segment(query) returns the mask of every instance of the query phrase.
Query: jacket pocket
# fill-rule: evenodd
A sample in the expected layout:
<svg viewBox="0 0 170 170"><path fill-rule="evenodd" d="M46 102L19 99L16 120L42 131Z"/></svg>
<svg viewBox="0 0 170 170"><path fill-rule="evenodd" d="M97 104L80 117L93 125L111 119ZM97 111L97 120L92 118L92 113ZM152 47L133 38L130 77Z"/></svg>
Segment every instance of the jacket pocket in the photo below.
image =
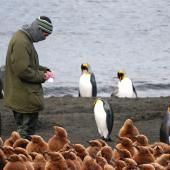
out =
<svg viewBox="0 0 170 170"><path fill-rule="evenodd" d="M34 110L42 110L44 106L44 98L42 92L37 91L33 90L31 91L30 92L29 99L30 103L29 101L30 108L32 108Z"/></svg>

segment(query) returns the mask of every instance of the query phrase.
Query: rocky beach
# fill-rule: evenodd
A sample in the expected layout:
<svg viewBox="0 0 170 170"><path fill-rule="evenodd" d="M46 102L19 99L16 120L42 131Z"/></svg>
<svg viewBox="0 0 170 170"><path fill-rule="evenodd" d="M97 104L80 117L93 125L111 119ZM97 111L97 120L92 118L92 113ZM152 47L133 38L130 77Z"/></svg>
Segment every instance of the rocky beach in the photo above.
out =
<svg viewBox="0 0 170 170"><path fill-rule="evenodd" d="M80 143L86 145L89 140L93 139L100 138L97 129L94 117L93 104L96 98L82 98L67 96L63 97L55 97L45 98L45 106L44 111L40 112L39 119L39 123L37 129L37 134L42 136L46 141L53 135L54 131L53 126L58 125L63 127L67 130L69 138L72 143ZM112 133L113 142L109 142L112 147L115 141L115 137L122 126L125 120L129 118L133 120L136 127L139 129L140 133L144 134L149 138L149 142L152 143L159 141L159 132L162 119L163 115L166 113L167 107L170 102L170 97L146 98L133 98L131 99L110 97L112 98L105 98L111 105L114 112L114 125ZM8 109L4 107L3 98L0 102L1 124L1 136L4 140L10 135L13 130L16 130L14 119L12 112Z"/></svg>

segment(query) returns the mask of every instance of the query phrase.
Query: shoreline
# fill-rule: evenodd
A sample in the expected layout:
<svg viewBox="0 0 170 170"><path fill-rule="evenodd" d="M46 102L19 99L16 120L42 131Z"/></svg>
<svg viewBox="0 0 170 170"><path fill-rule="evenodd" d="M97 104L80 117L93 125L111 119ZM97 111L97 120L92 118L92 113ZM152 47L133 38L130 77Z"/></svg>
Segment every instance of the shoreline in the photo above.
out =
<svg viewBox="0 0 170 170"><path fill-rule="evenodd" d="M82 98L67 96L63 97L53 97L45 98L45 106L44 110L40 112L39 117L39 122L36 134L41 135L46 141L53 135L54 131L53 126L56 125L63 126L67 131L71 142L76 143L81 143L86 145L89 140L97 138L100 138L97 129L94 118L93 105L95 98ZM135 98L127 99L129 98L102 97L105 99L111 104L114 114L114 124L112 134L113 141L115 142L115 137L122 126L125 120L129 118L133 120L135 125L139 130L139 132L145 134L149 139L150 143L159 141L159 131L163 115L166 113L167 107L170 102L170 96L166 97L159 97ZM0 102L1 124L1 135L3 139L8 138L12 131L16 129L14 120L12 112L8 109L3 106L3 98ZM113 142L110 144L112 145L115 143Z"/></svg>

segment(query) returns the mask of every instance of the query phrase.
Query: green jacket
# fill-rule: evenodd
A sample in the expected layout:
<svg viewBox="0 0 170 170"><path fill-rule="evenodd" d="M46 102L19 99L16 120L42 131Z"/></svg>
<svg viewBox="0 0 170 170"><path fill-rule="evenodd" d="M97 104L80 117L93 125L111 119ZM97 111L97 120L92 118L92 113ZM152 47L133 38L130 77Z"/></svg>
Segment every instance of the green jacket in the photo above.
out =
<svg viewBox="0 0 170 170"><path fill-rule="evenodd" d="M4 99L5 105L14 111L16 111L22 113L28 113L37 112L43 109L44 103L42 83L45 82L44 77L44 73L48 68L39 65L39 61L37 53L35 49L32 41L26 33L22 31L17 31L13 36L9 44L7 53L6 62L5 72L4 93Z"/></svg>

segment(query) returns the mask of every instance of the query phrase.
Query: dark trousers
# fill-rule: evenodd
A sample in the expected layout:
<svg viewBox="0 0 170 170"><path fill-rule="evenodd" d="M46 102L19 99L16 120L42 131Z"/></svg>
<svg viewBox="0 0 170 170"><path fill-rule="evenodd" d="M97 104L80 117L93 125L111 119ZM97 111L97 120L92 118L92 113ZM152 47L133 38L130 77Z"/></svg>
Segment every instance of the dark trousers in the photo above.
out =
<svg viewBox="0 0 170 170"><path fill-rule="evenodd" d="M24 138L29 138L30 135L34 135L35 133L36 128L38 120L38 112L32 113L21 113L14 111L13 112L17 128L17 132Z"/></svg>

